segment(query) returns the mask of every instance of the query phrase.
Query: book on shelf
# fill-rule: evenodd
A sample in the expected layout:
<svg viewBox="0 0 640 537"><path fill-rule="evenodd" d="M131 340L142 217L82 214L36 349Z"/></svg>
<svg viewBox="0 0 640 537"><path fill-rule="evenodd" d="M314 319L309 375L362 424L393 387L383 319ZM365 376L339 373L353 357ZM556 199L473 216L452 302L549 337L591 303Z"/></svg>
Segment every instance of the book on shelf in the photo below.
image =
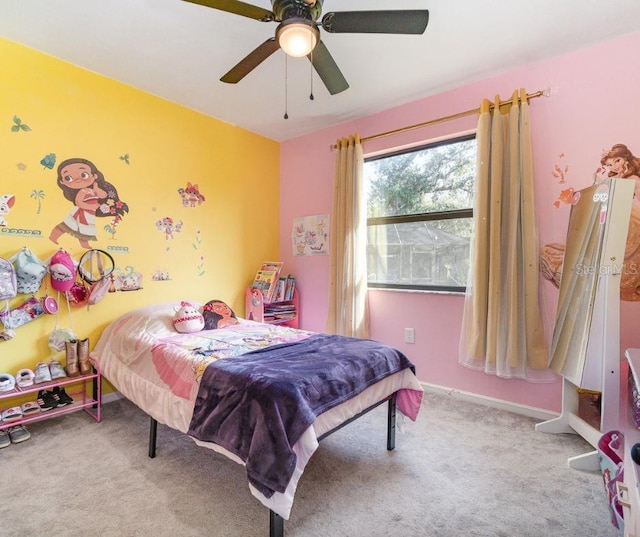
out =
<svg viewBox="0 0 640 537"><path fill-rule="evenodd" d="M284 302L293 300L293 294L295 286L295 278L289 275L285 277L280 277L277 286L272 302L276 303L280 302Z"/></svg>
<svg viewBox="0 0 640 537"><path fill-rule="evenodd" d="M295 308L294 304L290 303L277 303L273 302L275 303L267 304L265 307L266 310L273 311L291 311L295 310Z"/></svg>
<svg viewBox="0 0 640 537"><path fill-rule="evenodd" d="M276 287L278 280L278 272L273 270L258 270L258 271L251 286L252 288L260 290L263 296L265 302L270 302Z"/></svg>
<svg viewBox="0 0 640 537"><path fill-rule="evenodd" d="M294 304L272 304L270 305L265 305L263 315L264 322L285 322L296 318L297 314Z"/></svg>
<svg viewBox="0 0 640 537"><path fill-rule="evenodd" d="M287 277L280 277L276 289L275 296L273 302L280 302L285 300L285 294Z"/></svg>
<svg viewBox="0 0 640 537"><path fill-rule="evenodd" d="M286 279L284 297L283 301L288 301L292 300L295 288L295 284L296 280L295 277L288 275Z"/></svg>
<svg viewBox="0 0 640 537"><path fill-rule="evenodd" d="M261 291L265 303L292 301L295 287L295 278L289 275L285 276L280 276L284 263L279 261L269 261L263 262L255 277L251 287Z"/></svg>
<svg viewBox="0 0 640 537"><path fill-rule="evenodd" d="M276 295L281 271L284 263L279 261L267 261L262 263L261 267L257 272L251 287L261 291L265 302L270 302L276 299Z"/></svg>
<svg viewBox="0 0 640 537"><path fill-rule="evenodd" d="M278 275L279 276L284 264L284 262L276 261L266 261L268 262L263 262L260 270L277 271Z"/></svg>

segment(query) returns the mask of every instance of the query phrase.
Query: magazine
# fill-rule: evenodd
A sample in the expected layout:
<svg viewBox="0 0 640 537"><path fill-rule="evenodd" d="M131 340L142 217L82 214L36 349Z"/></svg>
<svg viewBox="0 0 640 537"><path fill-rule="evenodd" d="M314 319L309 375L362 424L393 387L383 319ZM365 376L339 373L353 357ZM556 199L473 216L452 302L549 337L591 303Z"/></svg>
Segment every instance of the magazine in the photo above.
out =
<svg viewBox="0 0 640 537"><path fill-rule="evenodd" d="M278 280L278 272L274 270L259 270L256 275L253 283L251 287L260 290L263 296L265 302L271 302Z"/></svg>
<svg viewBox="0 0 640 537"><path fill-rule="evenodd" d="M263 262L261 268L261 270L265 270L269 271L273 270L277 271L279 277L279 275L285 262L281 262L277 261L279 262Z"/></svg>
<svg viewBox="0 0 640 537"><path fill-rule="evenodd" d="M265 303L277 301L285 300L286 281L281 283L280 273L285 262L275 261L262 262L261 268L258 271L251 287L261 291Z"/></svg>

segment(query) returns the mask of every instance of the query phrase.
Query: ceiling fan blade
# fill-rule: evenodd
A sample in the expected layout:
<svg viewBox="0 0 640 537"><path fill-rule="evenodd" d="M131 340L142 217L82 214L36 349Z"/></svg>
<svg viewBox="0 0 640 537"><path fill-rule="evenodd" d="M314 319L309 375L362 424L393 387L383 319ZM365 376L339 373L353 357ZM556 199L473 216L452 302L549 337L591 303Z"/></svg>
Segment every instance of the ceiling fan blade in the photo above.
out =
<svg viewBox="0 0 640 537"><path fill-rule="evenodd" d="M421 34L425 31L429 18L429 10L385 10L377 11L329 12L322 17L322 26L327 32L334 33L378 33L401 34Z"/></svg>
<svg viewBox="0 0 640 537"><path fill-rule="evenodd" d="M267 58L280 48L278 43L274 37L261 44L231 69L220 79L222 82L234 84L241 80Z"/></svg>
<svg viewBox="0 0 640 537"><path fill-rule="evenodd" d="M183 0L188 2L212 8L265 22L273 21L275 16L271 11L249 4L236 0Z"/></svg>
<svg viewBox="0 0 640 537"><path fill-rule="evenodd" d="M348 89L349 85L343 75L332 56L321 39L318 44L312 52L307 56L323 82L332 96Z"/></svg>

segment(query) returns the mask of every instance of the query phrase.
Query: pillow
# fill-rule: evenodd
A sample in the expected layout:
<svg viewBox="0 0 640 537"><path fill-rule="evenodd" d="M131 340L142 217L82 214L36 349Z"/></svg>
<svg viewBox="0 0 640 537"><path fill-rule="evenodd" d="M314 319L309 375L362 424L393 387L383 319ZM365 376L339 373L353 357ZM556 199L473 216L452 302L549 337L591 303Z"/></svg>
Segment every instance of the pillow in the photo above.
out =
<svg viewBox="0 0 640 537"><path fill-rule="evenodd" d="M239 322L234 312L227 304L220 300L212 300L203 305L204 329L207 330L222 328L239 324Z"/></svg>
<svg viewBox="0 0 640 537"><path fill-rule="evenodd" d="M197 307L190 303L185 301L182 301L173 318L173 325L176 330L181 333L190 333L197 332L203 329L204 323L203 315L199 312Z"/></svg>

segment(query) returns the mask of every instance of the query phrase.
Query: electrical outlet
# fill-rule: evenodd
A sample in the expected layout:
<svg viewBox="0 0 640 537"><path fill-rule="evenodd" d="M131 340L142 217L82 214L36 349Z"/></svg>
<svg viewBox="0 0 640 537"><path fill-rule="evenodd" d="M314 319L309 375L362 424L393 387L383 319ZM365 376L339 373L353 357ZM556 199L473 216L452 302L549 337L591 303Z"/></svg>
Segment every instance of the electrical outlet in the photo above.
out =
<svg viewBox="0 0 640 537"><path fill-rule="evenodd" d="M405 328L405 333L404 331L405 337L404 339L406 343L414 344L415 340L415 332L414 328Z"/></svg>

